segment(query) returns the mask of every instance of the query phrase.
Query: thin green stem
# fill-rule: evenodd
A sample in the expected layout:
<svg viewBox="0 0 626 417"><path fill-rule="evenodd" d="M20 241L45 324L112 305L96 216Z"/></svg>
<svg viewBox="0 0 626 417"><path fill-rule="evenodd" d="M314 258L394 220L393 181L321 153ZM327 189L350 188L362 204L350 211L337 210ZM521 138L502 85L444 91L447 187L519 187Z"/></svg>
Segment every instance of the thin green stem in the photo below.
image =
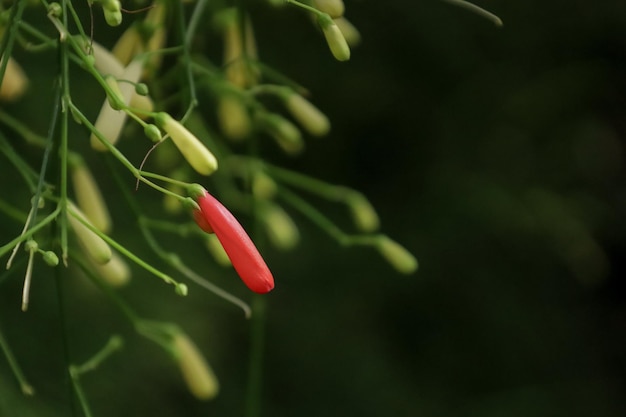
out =
<svg viewBox="0 0 626 417"><path fill-rule="evenodd" d="M178 22L183 51L182 57L190 96L189 104L184 116L183 116L180 123L184 123L198 103L196 93L196 88L191 66L190 47L191 42L189 42L187 38L193 36L193 32L187 29L185 23L184 7L182 2L179 1L175 3L178 5L178 9L177 13L179 21Z"/></svg>
<svg viewBox="0 0 626 417"><path fill-rule="evenodd" d="M179 294L185 291L183 288L185 284L182 284L172 278L141 259L133 253L99 230L77 213L69 205L68 209L68 213L101 238L107 243L129 259L146 270L167 283L175 286Z"/></svg>
<svg viewBox="0 0 626 417"><path fill-rule="evenodd" d="M8 243L0 247L0 257L4 256L7 253L17 244L24 241L29 238L35 233L44 227L57 217L60 212L59 207L57 209L35 225L29 229L23 234L17 237Z"/></svg>
<svg viewBox="0 0 626 417"><path fill-rule="evenodd" d="M24 395L34 395L35 392L32 386L27 380L23 372L5 339L1 329L0 330L0 348L4 354L11 369L17 380L20 385L21 390Z"/></svg>

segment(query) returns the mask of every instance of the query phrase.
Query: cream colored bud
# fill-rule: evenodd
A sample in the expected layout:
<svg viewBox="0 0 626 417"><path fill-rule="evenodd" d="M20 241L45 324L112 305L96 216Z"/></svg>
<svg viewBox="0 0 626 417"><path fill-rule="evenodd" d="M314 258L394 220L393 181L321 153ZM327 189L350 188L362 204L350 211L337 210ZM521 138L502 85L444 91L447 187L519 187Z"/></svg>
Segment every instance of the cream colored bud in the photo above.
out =
<svg viewBox="0 0 626 417"><path fill-rule="evenodd" d="M285 105L290 113L302 126L309 133L314 136L324 136L330 131L330 123L327 117L316 107L314 105L299 94L294 93L288 95L285 101Z"/></svg>
<svg viewBox="0 0 626 417"><path fill-rule="evenodd" d="M108 101L105 101L94 125L97 130L100 131L104 138L114 145L118 140L126 120L127 115L126 112L113 109L110 105ZM126 81L119 84L119 89L122 95L124 104L129 105L131 98L135 93L134 83L138 82L142 72L143 66L143 61L139 60L134 60L124 70L122 75L119 78ZM106 145L102 144L95 134L91 134L91 147L99 151L107 151Z"/></svg>
<svg viewBox="0 0 626 417"><path fill-rule="evenodd" d="M169 135L176 146L187 161L197 172L203 175L209 175L218 169L218 163L215 157L200 140L179 122L166 113L162 112L156 115L155 120L156 124Z"/></svg>
<svg viewBox="0 0 626 417"><path fill-rule="evenodd" d="M124 98L117 81L114 77L109 75L104 78L106 82L109 87L110 91L107 92L107 99L110 107L116 110L121 110L123 106L120 106L120 103L124 103Z"/></svg>
<svg viewBox="0 0 626 417"><path fill-rule="evenodd" d="M350 59L350 49L344 36L335 22L327 15L318 16L318 23L322 30L330 50L334 57L339 61L346 61Z"/></svg>
<svg viewBox="0 0 626 417"><path fill-rule="evenodd" d="M115 252L113 252L110 261L104 265L95 263L93 264L94 268L101 279L112 287L120 287L126 285L129 281L131 277L131 271L127 263Z"/></svg>
<svg viewBox="0 0 626 417"><path fill-rule="evenodd" d="M345 39L347 43L350 47L355 47L361 43L361 35L357 28L348 20L343 17L334 19L335 24L338 26Z"/></svg>
<svg viewBox="0 0 626 417"><path fill-rule="evenodd" d="M84 224L83 222L90 223L86 217L74 204L70 203L68 206L68 214L67 218L69 223L82 246L85 251L93 261L99 264L105 264L110 261L112 254L111 248L109 246L102 238Z"/></svg>
<svg viewBox="0 0 626 417"><path fill-rule="evenodd" d="M232 266L232 264L229 258L222 245L215 234L205 234L204 236L206 247L209 252L213 257L218 264L225 267Z"/></svg>
<svg viewBox="0 0 626 417"><path fill-rule="evenodd" d="M345 10L345 6L343 0L313 0L313 5L320 11L328 14L332 18L338 18L344 15Z"/></svg>
<svg viewBox="0 0 626 417"><path fill-rule="evenodd" d="M181 373L190 391L197 399L204 400L208 400L212 399L218 394L219 388L219 384L213 371L197 347L193 342L186 334L179 332L174 337L173 343Z"/></svg>
<svg viewBox="0 0 626 417"><path fill-rule="evenodd" d="M412 274L418 269L418 261L408 250L387 236L381 235L377 243L377 247L382 256L399 272L403 274Z"/></svg>
<svg viewBox="0 0 626 417"><path fill-rule="evenodd" d="M72 167L71 174L76 199L78 205L87 218L96 228L105 233L109 233L112 225L111 218L104 198L91 172L84 162L81 161Z"/></svg>
<svg viewBox="0 0 626 417"><path fill-rule="evenodd" d="M292 219L280 206L271 204L263 212L263 221L269 238L273 245L280 249L289 250L296 246L299 240L299 231Z"/></svg>
<svg viewBox="0 0 626 417"><path fill-rule="evenodd" d="M134 57L143 50L142 39L137 29L137 25L130 25L118 39L111 51L113 55L122 65L126 65L131 62Z"/></svg>
<svg viewBox="0 0 626 417"><path fill-rule="evenodd" d="M143 113L144 112L154 112L154 104L152 99L148 96L144 95L140 95L136 93L133 93L130 101L129 105L134 109L142 110L143 112L137 112L137 116L144 120L145 120L149 117Z"/></svg>
<svg viewBox="0 0 626 417"><path fill-rule="evenodd" d="M222 133L228 138L237 141L244 139L250 134L251 127L250 118L247 109L241 100L233 94L228 94L220 97L218 102L217 113L218 121L219 121Z"/></svg>
<svg viewBox="0 0 626 417"><path fill-rule="evenodd" d="M12 57L9 57L3 79L0 82L0 101L14 101L23 95L28 85L28 79L21 67Z"/></svg>
<svg viewBox="0 0 626 417"><path fill-rule="evenodd" d="M122 77L124 70L124 66L111 52L95 41L90 46L95 60L94 67L103 75L110 75L117 78Z"/></svg>
<svg viewBox="0 0 626 417"><path fill-rule="evenodd" d="M379 218L374 208L368 200L361 194L357 192L351 192L346 199L347 204L351 211L355 224L360 231L367 232L372 232L379 228Z"/></svg>

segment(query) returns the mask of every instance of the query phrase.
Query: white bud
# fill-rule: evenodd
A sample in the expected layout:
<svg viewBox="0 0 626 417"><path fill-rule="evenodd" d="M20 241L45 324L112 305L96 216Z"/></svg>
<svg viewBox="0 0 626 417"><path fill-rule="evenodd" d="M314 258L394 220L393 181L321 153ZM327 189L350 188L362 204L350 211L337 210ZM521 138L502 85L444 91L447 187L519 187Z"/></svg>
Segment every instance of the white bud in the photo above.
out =
<svg viewBox="0 0 626 417"><path fill-rule="evenodd" d="M21 67L12 57L9 56L3 79L0 82L0 101L13 101L22 96L28 85L28 79Z"/></svg>
<svg viewBox="0 0 626 417"><path fill-rule="evenodd" d="M112 254L111 247L99 236L84 224L83 222L90 223L84 214L73 204L69 202L68 207L68 214L67 218L69 223L82 246L85 251L94 262L101 264L105 264L110 261ZM81 222L79 218L83 221Z"/></svg>
<svg viewBox="0 0 626 417"><path fill-rule="evenodd" d="M89 168L85 165L83 161L79 161L74 164L71 171L71 176L75 192L75 195L78 205L89 221L102 232L107 233L111 230L111 218L103 196Z"/></svg>
<svg viewBox="0 0 626 417"><path fill-rule="evenodd" d="M350 49L343 34L335 22L326 14L318 17L318 23L322 30L330 50L334 57L339 61L346 61L350 59Z"/></svg>
<svg viewBox="0 0 626 417"><path fill-rule="evenodd" d="M332 18L338 18L344 15L345 10L345 6L343 0L313 0L314 7L320 11L328 14Z"/></svg>
<svg viewBox="0 0 626 417"><path fill-rule="evenodd" d="M285 104L290 113L302 126L307 131L314 136L324 136L330 131L330 123L327 117L316 107L314 105L299 94L294 93L288 95L285 101Z"/></svg>

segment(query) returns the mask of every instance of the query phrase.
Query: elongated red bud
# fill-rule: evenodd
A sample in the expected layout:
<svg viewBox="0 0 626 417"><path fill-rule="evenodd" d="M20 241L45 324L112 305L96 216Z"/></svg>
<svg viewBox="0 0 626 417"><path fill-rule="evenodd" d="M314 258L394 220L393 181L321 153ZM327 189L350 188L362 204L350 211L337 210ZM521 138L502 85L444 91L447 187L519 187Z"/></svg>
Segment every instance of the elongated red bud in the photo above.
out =
<svg viewBox="0 0 626 417"><path fill-rule="evenodd" d="M250 290L262 294L271 291L274 287L274 280L271 272L252 241L241 225L225 207L205 190L201 190L195 197L200 209L199 215L195 215L200 227L205 230L204 220L214 232L227 254L239 276ZM198 218L202 219L198 222Z"/></svg>

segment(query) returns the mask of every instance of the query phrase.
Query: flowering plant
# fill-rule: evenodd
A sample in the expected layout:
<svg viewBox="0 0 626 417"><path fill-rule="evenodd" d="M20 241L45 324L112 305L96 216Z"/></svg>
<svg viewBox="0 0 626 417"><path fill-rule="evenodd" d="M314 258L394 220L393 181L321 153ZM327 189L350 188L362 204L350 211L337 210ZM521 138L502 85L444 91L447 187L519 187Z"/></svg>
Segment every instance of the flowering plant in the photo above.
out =
<svg viewBox="0 0 626 417"><path fill-rule="evenodd" d="M219 393L217 377L199 349L180 325L141 318L121 290L146 273L172 285L177 295L187 296L190 282L241 308L247 317L262 318L263 308L252 310L248 303L226 290L204 271L190 267L184 249L172 252L157 234L176 236L188 247L202 240L218 265L231 265L251 291L265 295L286 278L273 275L261 253L268 252L267 245L257 247L231 211L250 222L253 237L282 251L292 250L300 240L299 224L291 217L294 213L320 227L342 246L370 246L403 275L417 270L417 261L407 249L380 232L378 215L364 195L350 188L331 184L268 161L265 150L269 145L294 158L304 151L307 136L319 137L331 134L330 119L310 101L308 90L259 58L253 26L256 22L252 6L244 2L175 1L165 0L122 2L118 0L35 2L16 0L1 11L0 97L7 105L0 109L0 154L4 159L2 169L16 173L28 191L0 196L0 213L21 227L0 245L7 272L0 276L0 289L24 276L20 309L30 312L38 306L30 299L46 275L53 275L60 295L71 283L65 276L78 274L92 282L119 310L138 334L158 344L178 365L191 393L199 399L211 399ZM361 36L355 27L344 17L345 7L342 0L267 1L262 6L278 14L284 5L309 16L312 28L306 34L328 44L329 60L348 61ZM90 414L89 393L82 387L82 377L123 346L125 338L113 331L105 345L81 365L67 354L64 367L74 396L86 416ZM300 193L306 192L348 207L357 233L346 233ZM51 87L47 128L31 123L19 103L38 100L42 84ZM0 345L24 394L33 395L38 385L20 368L20 355L0 333ZM30 79L35 72L19 64L35 54L47 54L57 63L54 71L38 73L43 79ZM202 39L209 31L217 32L222 42L222 60L203 50ZM136 219L136 227L149 251L135 248L123 229L127 218ZM154 215L142 197L153 190L159 193L164 207ZM59 296L61 321L68 327L73 319L66 312L69 299ZM260 366L258 357L251 362L251 368ZM252 391L250 402L260 394Z"/></svg>

